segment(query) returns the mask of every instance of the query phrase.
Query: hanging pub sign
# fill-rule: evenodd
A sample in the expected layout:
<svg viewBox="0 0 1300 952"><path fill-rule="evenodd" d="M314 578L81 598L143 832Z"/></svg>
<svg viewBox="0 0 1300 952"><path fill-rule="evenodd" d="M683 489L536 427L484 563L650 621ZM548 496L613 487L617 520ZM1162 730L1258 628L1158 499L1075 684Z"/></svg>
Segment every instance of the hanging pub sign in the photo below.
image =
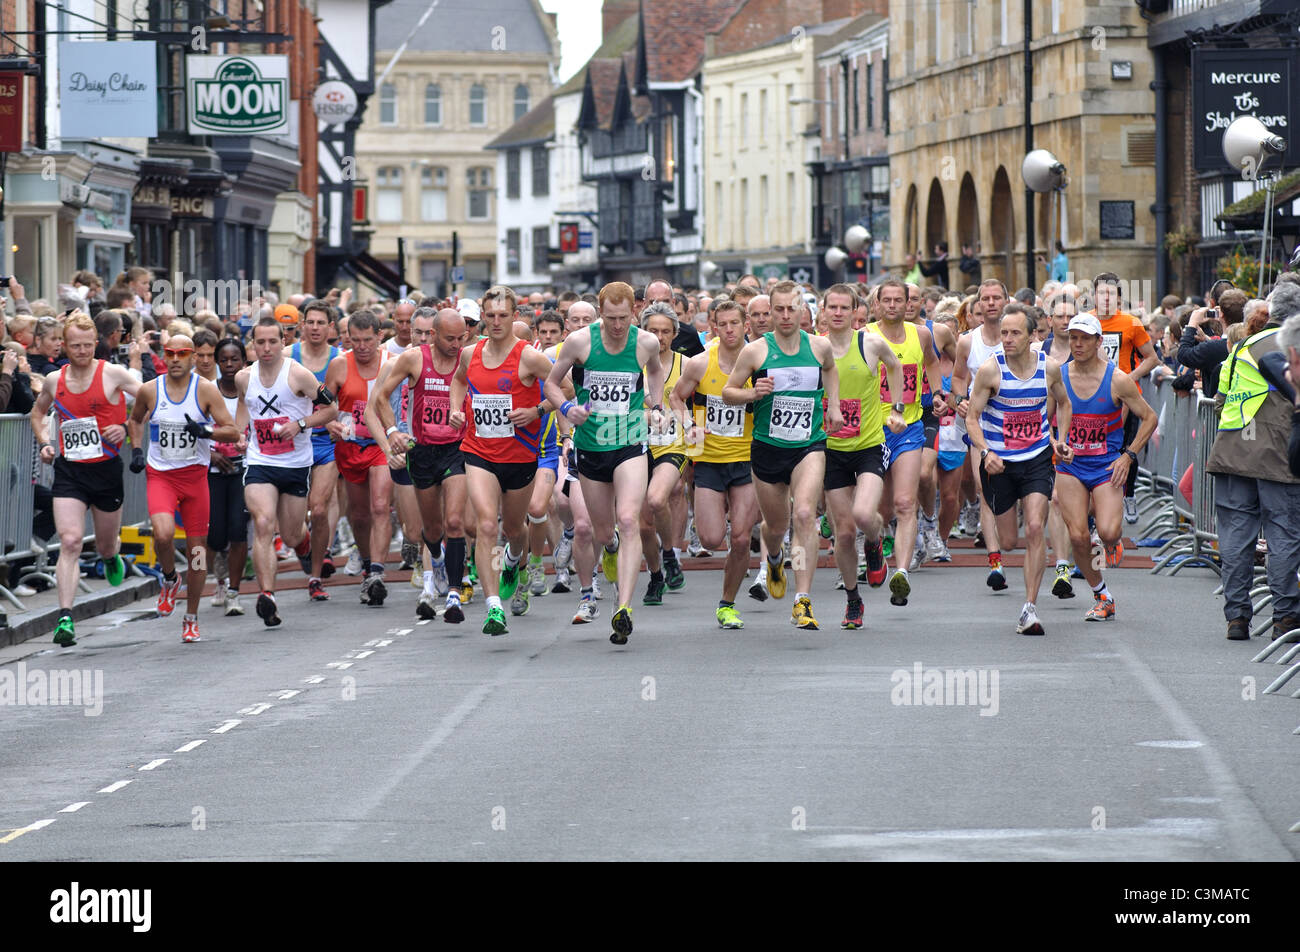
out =
<svg viewBox="0 0 1300 952"><path fill-rule="evenodd" d="M23 145L23 133L25 74L20 73L0 73L0 152L21 152Z"/></svg>
<svg viewBox="0 0 1300 952"><path fill-rule="evenodd" d="M288 59L287 55L233 56L188 55L186 59L187 76L188 132L192 135L283 135L289 133L289 96Z"/></svg>
<svg viewBox="0 0 1300 952"><path fill-rule="evenodd" d="M1287 140L1287 149L1280 162L1272 160L1271 168L1290 168L1300 164L1300 137L1292 127L1296 103L1295 84L1300 82L1300 49L1192 49L1193 101L1191 112L1194 135L1194 161L1198 171L1218 170L1236 173L1224 157L1222 145L1223 133L1234 119L1247 115L1254 116L1274 133Z"/></svg>

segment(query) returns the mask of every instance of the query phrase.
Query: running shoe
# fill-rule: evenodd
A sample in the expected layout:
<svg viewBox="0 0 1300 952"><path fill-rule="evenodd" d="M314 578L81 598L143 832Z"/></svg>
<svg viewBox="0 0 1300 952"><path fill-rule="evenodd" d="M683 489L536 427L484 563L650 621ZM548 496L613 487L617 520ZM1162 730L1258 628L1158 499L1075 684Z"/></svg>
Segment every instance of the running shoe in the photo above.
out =
<svg viewBox="0 0 1300 952"><path fill-rule="evenodd" d="M443 621L450 623L461 623L465 619L460 597L453 591L448 594L444 609Z"/></svg>
<svg viewBox="0 0 1300 952"><path fill-rule="evenodd" d="M63 615L58 620L53 635L53 642L62 647L68 647L76 645L74 623L71 615Z"/></svg>
<svg viewBox="0 0 1300 952"><path fill-rule="evenodd" d="M891 604L897 606L903 606L907 605L911 589L907 573L900 569L894 572L889 584L891 594L890 599Z"/></svg>
<svg viewBox="0 0 1300 952"><path fill-rule="evenodd" d="M909 566L909 572L915 572L922 566L925 557L923 544L917 544L914 550Z"/></svg>
<svg viewBox="0 0 1300 952"><path fill-rule="evenodd" d="M245 614L245 611L239 600L240 596L237 590L228 590L227 593L225 615L228 617L241 616Z"/></svg>
<svg viewBox="0 0 1300 952"><path fill-rule="evenodd" d="M174 611L176 599L180 589L181 583L179 575L170 581L163 577L160 589L156 604L157 613L164 617L169 616Z"/></svg>
<svg viewBox="0 0 1300 952"><path fill-rule="evenodd" d="M450 587L446 569L445 560L439 560L431 562L432 577L435 594L440 597L445 597L449 593Z"/></svg>
<svg viewBox="0 0 1300 952"><path fill-rule="evenodd" d="M932 562L951 562L951 555L948 548L935 528L930 528L925 535L925 544L926 560Z"/></svg>
<svg viewBox="0 0 1300 952"><path fill-rule="evenodd" d="M472 552L468 556L467 562L468 572L468 577L471 582L476 583L480 580L477 571L476 560Z"/></svg>
<svg viewBox="0 0 1300 952"><path fill-rule="evenodd" d="M864 623L864 602L860 599L848 601L846 608L844 617L841 624L841 628L854 630L863 628Z"/></svg>
<svg viewBox="0 0 1300 952"><path fill-rule="evenodd" d="M274 595L268 592L264 592L258 595L256 606L256 613L263 620L265 627L275 627L282 623L278 615L276 601Z"/></svg>
<svg viewBox="0 0 1300 952"><path fill-rule="evenodd" d="M1084 620L1092 622L1103 622L1115 617L1115 605L1113 597L1104 597L1094 592L1095 605L1086 614Z"/></svg>
<svg viewBox="0 0 1300 952"><path fill-rule="evenodd" d="M307 555L298 554L297 556L301 570L304 575L310 576L312 569L312 559L311 561L310 551Z"/></svg>
<svg viewBox="0 0 1300 952"><path fill-rule="evenodd" d="M996 592L1005 590L1008 586L1003 568L991 568L989 574L986 579L986 585Z"/></svg>
<svg viewBox="0 0 1300 952"><path fill-rule="evenodd" d="M617 573L618 567L618 550L620 542L618 530L615 528L615 545L612 551L607 547L602 547L601 568L606 579L612 582L616 582L618 577Z"/></svg>
<svg viewBox="0 0 1300 952"><path fill-rule="evenodd" d="M540 597L547 594L545 568L540 558L530 558L528 566L528 588L531 595Z"/></svg>
<svg viewBox="0 0 1300 952"><path fill-rule="evenodd" d="M589 597L584 597L581 601L579 607L572 620L572 624L586 624L595 620L599 611L594 599Z"/></svg>
<svg viewBox="0 0 1300 952"><path fill-rule="evenodd" d="M687 553L693 557L710 557L713 553L702 545L693 521L692 521L689 527Z"/></svg>
<svg viewBox="0 0 1300 952"><path fill-rule="evenodd" d="M345 548L355 546L355 537L351 527L350 522L346 516L342 516L339 520L336 527L336 534L341 545Z"/></svg>
<svg viewBox="0 0 1300 952"><path fill-rule="evenodd" d="M310 599L316 602L323 602L329 600L329 594L325 589L321 581L313 578L309 580L308 590Z"/></svg>
<svg viewBox="0 0 1300 952"><path fill-rule="evenodd" d="M686 578L675 553L663 556L663 565L667 590L673 592L679 592L685 588Z"/></svg>
<svg viewBox="0 0 1300 952"><path fill-rule="evenodd" d="M744 629L744 622L734 606L720 606L716 611L716 617L720 627L724 629L735 630Z"/></svg>
<svg viewBox="0 0 1300 952"><path fill-rule="evenodd" d="M126 570L125 565L119 553L114 555L112 559L105 562L105 577L109 584L115 587L120 585L124 579Z"/></svg>
<svg viewBox="0 0 1300 952"><path fill-rule="evenodd" d="M473 602L474 588L473 583L468 581L463 581L460 587L460 600L462 604L467 605Z"/></svg>
<svg viewBox="0 0 1300 952"><path fill-rule="evenodd" d="M661 578L657 579L652 576L648 584L647 589L643 598L643 605L652 606L657 606L662 605L664 592L666 588L665 581Z"/></svg>
<svg viewBox="0 0 1300 952"><path fill-rule="evenodd" d="M558 574L561 569L568 569L572 558L573 544L573 539L566 535L562 534L560 541L555 548L553 555L553 563Z"/></svg>
<svg viewBox="0 0 1300 952"><path fill-rule="evenodd" d="M1137 501L1134 496L1126 496L1124 499L1124 518L1126 523L1132 525L1137 523L1139 518Z"/></svg>
<svg viewBox="0 0 1300 952"><path fill-rule="evenodd" d="M187 643L199 642L201 638L196 618L187 618L183 619L182 636L182 642Z"/></svg>
<svg viewBox="0 0 1300 952"><path fill-rule="evenodd" d="M506 622L506 618L503 609L499 607L493 607L488 610L482 629L485 634L495 636L508 633L508 628Z"/></svg>
<svg viewBox="0 0 1300 952"><path fill-rule="evenodd" d="M792 607L792 623L795 627L806 630L819 630L818 624L812 613L812 605L809 596L804 596L797 599Z"/></svg>
<svg viewBox="0 0 1300 952"><path fill-rule="evenodd" d="M505 563L502 568L499 585L499 594L503 602L511 599L519 585L520 568L518 564L512 565Z"/></svg>
<svg viewBox="0 0 1300 952"><path fill-rule="evenodd" d="M1070 580L1070 569L1068 564L1057 565L1051 594L1060 599L1069 599L1075 596Z"/></svg>
<svg viewBox="0 0 1300 952"><path fill-rule="evenodd" d="M336 568L330 554L326 553L322 561L322 566L321 577L323 580L331 577L335 573Z"/></svg>
<svg viewBox="0 0 1300 952"><path fill-rule="evenodd" d="M382 606L387 594L387 589L381 572L367 573L361 584L360 599L361 603L375 607Z"/></svg>
<svg viewBox="0 0 1300 952"><path fill-rule="evenodd" d="M767 593L777 600L783 599L786 592L787 584L785 569L780 561L773 563L769 561L767 568Z"/></svg>
<svg viewBox="0 0 1300 952"><path fill-rule="evenodd" d="M349 576L356 576L362 573L361 559L358 551L354 548L349 557L343 572Z"/></svg>
<svg viewBox="0 0 1300 952"><path fill-rule="evenodd" d="M766 574L760 571L754 582L749 586L748 593L750 597L760 602L765 601L768 597L766 585Z"/></svg>
<svg viewBox="0 0 1300 952"><path fill-rule="evenodd" d="M400 550L402 562L399 568L403 571L410 570L421 563L419 544L407 540L402 542Z"/></svg>
<svg viewBox="0 0 1300 952"><path fill-rule="evenodd" d="M837 580L835 584L835 590L845 590L846 588L845 583L842 576L842 573L837 572Z"/></svg>
<svg viewBox="0 0 1300 952"><path fill-rule="evenodd" d="M1124 554L1124 549L1122 541L1117 541L1114 547L1105 547L1105 563L1108 568L1118 568L1122 562Z"/></svg>
<svg viewBox="0 0 1300 952"><path fill-rule="evenodd" d="M224 608L227 600L227 589L224 579L217 578L214 593L210 601L210 606L218 608Z"/></svg>
<svg viewBox="0 0 1300 952"><path fill-rule="evenodd" d="M872 588L877 588L884 584L887 576L887 568L882 540L877 540L875 544L867 543L863 548L867 566L866 581Z"/></svg>
<svg viewBox="0 0 1300 952"><path fill-rule="evenodd" d="M591 586L593 593L593 597L597 600L603 600L603 593L600 584L600 577L599 572L593 572L591 580Z"/></svg>
<svg viewBox="0 0 1300 952"><path fill-rule="evenodd" d="M963 505L959 522L961 533L967 537L974 538L980 531L979 505L967 503Z"/></svg>
<svg viewBox="0 0 1300 952"><path fill-rule="evenodd" d="M821 538L829 540L833 537L834 533L828 516L824 514L820 518L820 532Z"/></svg>
<svg viewBox="0 0 1300 952"><path fill-rule="evenodd" d="M555 581L551 588L551 593L563 594L571 592L571 577L567 568L562 569L557 569Z"/></svg>
<svg viewBox="0 0 1300 952"><path fill-rule="evenodd" d="M625 645L633 629L630 607L622 606L615 613L612 618L610 639L611 643L618 645Z"/></svg>
<svg viewBox="0 0 1300 952"><path fill-rule="evenodd" d="M1020 622L1016 626L1016 635L1038 635L1045 634L1042 622L1038 620L1038 613L1029 602L1025 602L1025 607L1020 610Z"/></svg>
<svg viewBox="0 0 1300 952"><path fill-rule="evenodd" d="M436 618L436 607L434 596L430 593L426 591L422 591L418 599L416 611L417 617L422 620L432 620Z"/></svg>
<svg viewBox="0 0 1300 952"><path fill-rule="evenodd" d="M788 538L783 542L782 551L782 565L787 568L792 568L792 553L791 542Z"/></svg>
<svg viewBox="0 0 1300 952"><path fill-rule="evenodd" d="M883 540L882 545L882 551L883 557L887 558L892 557L894 546L894 535L886 535Z"/></svg>
<svg viewBox="0 0 1300 952"><path fill-rule="evenodd" d="M528 613L530 606L530 594L527 586L519 586L514 593L510 601L511 614L515 616L521 616Z"/></svg>

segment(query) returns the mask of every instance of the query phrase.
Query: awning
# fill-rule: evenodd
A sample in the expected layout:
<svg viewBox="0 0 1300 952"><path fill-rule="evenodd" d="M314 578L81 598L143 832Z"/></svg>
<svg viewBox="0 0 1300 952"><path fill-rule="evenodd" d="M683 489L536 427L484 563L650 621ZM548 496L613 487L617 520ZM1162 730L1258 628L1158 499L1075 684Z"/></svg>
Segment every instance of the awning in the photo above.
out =
<svg viewBox="0 0 1300 952"><path fill-rule="evenodd" d="M78 226L76 230L76 238L81 239L86 239L119 243L131 243L134 239L134 234L128 230L121 230L92 227Z"/></svg>

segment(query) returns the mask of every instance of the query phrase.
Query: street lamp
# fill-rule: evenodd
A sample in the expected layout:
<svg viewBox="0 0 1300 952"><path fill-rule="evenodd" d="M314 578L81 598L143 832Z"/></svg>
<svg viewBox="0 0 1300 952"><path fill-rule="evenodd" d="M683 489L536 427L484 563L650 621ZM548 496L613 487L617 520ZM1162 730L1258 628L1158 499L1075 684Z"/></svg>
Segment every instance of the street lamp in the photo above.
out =
<svg viewBox="0 0 1300 952"><path fill-rule="evenodd" d="M1044 149L1036 149L1027 153L1022 163L1022 177L1028 189L1035 193L1061 193L1067 185L1066 168L1053 153ZM1051 257L1054 249L1053 243L1056 239L1056 208L1057 200L1054 195L1049 204L1049 233L1047 254ZM1032 285L1034 274L1034 235L1028 234L1027 255L1030 267L1029 276Z"/></svg>
<svg viewBox="0 0 1300 952"><path fill-rule="evenodd" d="M1235 119L1224 131L1222 146L1225 158L1232 167L1241 171L1243 178L1249 181L1258 181L1260 167L1272 156L1284 154L1288 145L1284 138L1275 134L1255 117L1247 115ZM1267 279L1268 263L1268 251L1273 211L1273 201L1276 173L1271 172L1263 178L1266 194L1260 256L1259 290L1263 288Z"/></svg>

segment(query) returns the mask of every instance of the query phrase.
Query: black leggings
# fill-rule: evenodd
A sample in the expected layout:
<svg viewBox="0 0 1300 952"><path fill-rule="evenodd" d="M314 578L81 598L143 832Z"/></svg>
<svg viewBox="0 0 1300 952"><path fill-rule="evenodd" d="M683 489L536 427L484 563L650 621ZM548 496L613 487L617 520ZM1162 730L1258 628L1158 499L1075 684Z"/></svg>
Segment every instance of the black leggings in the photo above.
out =
<svg viewBox="0 0 1300 952"><path fill-rule="evenodd" d="M243 471L230 474L208 473L210 495L210 521L207 543L211 552L224 552L231 542L241 542L246 540L248 517L244 502Z"/></svg>

